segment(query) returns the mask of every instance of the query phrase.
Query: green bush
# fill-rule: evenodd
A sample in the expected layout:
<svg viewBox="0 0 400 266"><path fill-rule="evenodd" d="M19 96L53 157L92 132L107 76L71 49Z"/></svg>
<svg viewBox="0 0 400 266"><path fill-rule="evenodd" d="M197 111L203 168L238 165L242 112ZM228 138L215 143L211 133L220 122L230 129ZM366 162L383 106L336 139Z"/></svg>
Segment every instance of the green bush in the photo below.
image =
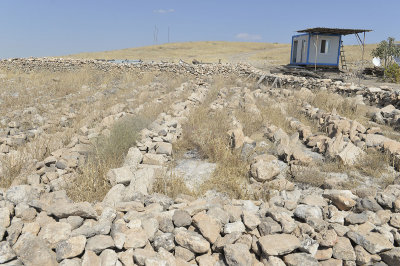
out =
<svg viewBox="0 0 400 266"><path fill-rule="evenodd" d="M398 64L394 63L390 64L385 70L385 78L391 82L398 83L400 83L400 67Z"/></svg>

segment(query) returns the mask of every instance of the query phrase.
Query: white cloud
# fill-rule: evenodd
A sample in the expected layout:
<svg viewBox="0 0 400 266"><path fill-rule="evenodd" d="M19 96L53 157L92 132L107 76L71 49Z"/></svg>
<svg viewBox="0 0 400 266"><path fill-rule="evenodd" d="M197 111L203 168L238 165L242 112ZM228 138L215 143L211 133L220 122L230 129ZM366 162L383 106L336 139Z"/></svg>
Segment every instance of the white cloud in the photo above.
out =
<svg viewBox="0 0 400 266"><path fill-rule="evenodd" d="M162 14L175 12L175 10L173 9L157 9L159 10L155 10L152 12Z"/></svg>
<svg viewBox="0 0 400 266"><path fill-rule="evenodd" d="M255 34L243 33L239 33L235 35L235 38L245 40L249 40L253 41L257 40L261 40L262 38L260 34Z"/></svg>

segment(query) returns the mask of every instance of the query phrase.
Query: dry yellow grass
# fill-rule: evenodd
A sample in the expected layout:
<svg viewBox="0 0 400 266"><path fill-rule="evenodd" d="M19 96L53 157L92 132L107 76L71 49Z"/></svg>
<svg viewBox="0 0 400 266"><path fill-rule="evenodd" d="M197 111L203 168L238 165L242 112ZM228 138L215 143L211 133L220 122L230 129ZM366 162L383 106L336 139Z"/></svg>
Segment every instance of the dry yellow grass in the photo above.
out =
<svg viewBox="0 0 400 266"><path fill-rule="evenodd" d="M72 58L110 59L141 59L145 61L176 61L180 59L189 62L195 59L205 62L215 63L222 59L222 62L245 61L249 58L263 51L272 49L273 50L288 46L285 44L279 44L248 42L234 42L212 41L204 41L202 42L193 42L171 43L134 48L130 48L119 50L90 53L83 53L66 56Z"/></svg>
<svg viewBox="0 0 400 266"><path fill-rule="evenodd" d="M224 111L211 112L207 107L201 107L190 116L188 121L183 127L183 135L181 139L175 146L175 150L182 151L196 150L205 159L218 165L211 178L200 186L197 191L191 192L200 195L208 190L214 190L225 193L234 198L245 198L249 197L246 191L246 187L248 171L245 163L241 160L238 152L230 149L227 133L230 127L228 114ZM186 191L178 191L173 194L186 193Z"/></svg>
<svg viewBox="0 0 400 266"><path fill-rule="evenodd" d="M170 93L184 81L188 79L185 75L174 75L169 73L153 72L140 72L132 71L128 72L117 70L110 71L106 74L102 71L89 68L81 68L72 71L54 72L43 70L36 70L29 73L1 69L0 88L0 115L14 121L20 122L22 130L26 130L37 127L33 122L36 114L45 117L51 117L53 122L48 123L45 119L45 132L27 143L18 147L18 154L0 157L3 171L0 175L0 187L8 187L18 177L23 177L25 172L29 172L32 160L41 161L52 152L67 145L74 134L83 126L91 128L97 125L107 113L109 108L116 104L125 103L128 98L132 100L128 103L134 108L144 103L143 112L138 119L153 120L161 112L166 111L174 99ZM82 192L86 190L96 192L102 185L103 193L106 186L101 184L102 178L109 169L116 166L116 162L121 156L109 151L109 158L102 155L111 146L106 143L112 143L112 148L119 149L121 153L126 152L118 141L126 141L126 145L134 145L121 133L113 133L110 139L103 139L95 145L97 152L92 153L97 159L89 158L89 163L83 169L87 176L100 177L96 182L81 178L81 187L75 184L76 190ZM60 117L70 112L74 113L66 127L59 124ZM36 108L35 112L25 114L21 117L14 117L14 113L21 113L28 107ZM148 105L149 101L163 96L162 104ZM97 199L93 193L79 193L90 198ZM156 86L146 86L153 82L158 82ZM184 91L181 96L185 97L190 91ZM121 128L113 130L119 132L125 132ZM96 101L90 101L96 97Z"/></svg>
<svg viewBox="0 0 400 266"><path fill-rule="evenodd" d="M323 110L327 112L332 112L334 109L340 115L349 119L356 120L362 123L367 123L369 119L368 120L367 113L369 107L365 105L359 104L354 99L346 97L342 97L341 95L334 93L326 91L320 91L315 94L315 97L311 98L310 104Z"/></svg>
<svg viewBox="0 0 400 266"><path fill-rule="evenodd" d="M92 152L90 153L86 164L80 169L81 173L76 179L74 183L68 188L67 192L71 199L78 201L101 201L109 190L111 186L107 179L107 173L109 169L120 167L129 148L135 145L138 137L139 131L147 126L151 121L141 116L129 117L123 118L115 123L109 136L103 136L98 138L94 143Z"/></svg>
<svg viewBox="0 0 400 266"><path fill-rule="evenodd" d="M223 63L248 62L260 67L275 65L280 65L289 64L291 44L273 43L247 42L204 41L200 42L171 43L133 48L100 52L92 52L82 53L64 56L70 58L110 59L125 59L149 61L171 61L176 62L180 59L190 63L194 58L203 62L216 63L221 59ZM358 63L361 59L361 48L357 45L345 45L345 53L348 64L351 68L356 70ZM370 64L372 58L370 54L372 50L377 44L367 44L365 48L365 55L364 59Z"/></svg>
<svg viewBox="0 0 400 266"><path fill-rule="evenodd" d="M155 192L166 193L171 196L180 194L201 195L208 190L215 190L226 194L233 198L249 198L250 196L246 189L248 182L248 169L246 163L241 160L239 152L231 149L229 143L229 139L227 133L230 128L230 118L227 110L213 111L209 108L209 104L214 100L219 90L229 84L234 85L236 79L232 78L224 79L220 77L215 77L208 96L204 103L188 116L188 120L183 126L182 136L178 142L174 144L175 159L178 159L181 154L187 151L196 150L202 158L217 164L217 167L210 179L194 191L190 191L186 186L176 184L182 183L178 177L170 179L160 178L156 183L155 188Z"/></svg>
<svg viewBox="0 0 400 266"><path fill-rule="evenodd" d="M361 63L362 55L362 50L359 45L345 45L344 49L346 58L346 60L348 63L349 70L354 69L352 70L357 70ZM365 66L371 67L373 66L372 61L373 57L371 55L372 50L377 47L377 44L367 44L365 45L364 58Z"/></svg>
<svg viewBox="0 0 400 266"><path fill-rule="evenodd" d="M86 164L80 170L80 174L72 185L68 188L67 192L71 199L78 201L86 201L93 202L102 200L111 187L111 185L107 179L107 173L110 169L120 167L129 148L135 146L140 131L145 128L153 121L154 121L161 112L166 112L171 103L178 98L167 98L160 102L155 104L151 102L151 95L146 94L146 96L142 98L137 102L145 105L138 115L127 115L114 123L108 136L101 136L94 141L92 151L89 155ZM185 77L176 77L176 79L169 79L169 76L164 75L156 75L152 77L147 76L147 82L153 81L164 82L166 89L165 94L180 85L179 81ZM186 97L183 93L179 98ZM175 185L170 187L177 187Z"/></svg>
<svg viewBox="0 0 400 266"><path fill-rule="evenodd" d="M155 193L160 193L168 196L172 198L176 198L178 195L183 194L192 196L196 196L198 194L197 191L193 191L188 188L182 178L178 176L169 176L165 175L157 178L156 179L152 187L152 192Z"/></svg>

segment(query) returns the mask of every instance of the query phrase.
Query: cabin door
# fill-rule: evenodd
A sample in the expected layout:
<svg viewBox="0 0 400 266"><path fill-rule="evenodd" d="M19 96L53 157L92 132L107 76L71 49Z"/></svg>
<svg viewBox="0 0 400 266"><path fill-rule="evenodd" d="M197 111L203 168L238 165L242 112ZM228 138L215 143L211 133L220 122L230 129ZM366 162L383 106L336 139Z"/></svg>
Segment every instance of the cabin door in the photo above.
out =
<svg viewBox="0 0 400 266"><path fill-rule="evenodd" d="M293 44L293 53L292 55L293 63L296 63L297 61L297 54L298 40L295 40Z"/></svg>
<svg viewBox="0 0 400 266"><path fill-rule="evenodd" d="M304 63L303 60L303 58L304 60L303 55L305 56L305 48L306 44L305 46L306 41L304 40L302 40L301 45L301 57L300 62Z"/></svg>

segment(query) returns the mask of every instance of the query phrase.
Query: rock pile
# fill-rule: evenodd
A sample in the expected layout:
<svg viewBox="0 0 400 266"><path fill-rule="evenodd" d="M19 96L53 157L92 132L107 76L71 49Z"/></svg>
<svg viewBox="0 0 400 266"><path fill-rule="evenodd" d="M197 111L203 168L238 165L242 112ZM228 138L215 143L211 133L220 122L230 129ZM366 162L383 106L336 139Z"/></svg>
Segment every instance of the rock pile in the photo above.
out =
<svg viewBox="0 0 400 266"><path fill-rule="evenodd" d="M300 189L296 186L291 191L283 190L267 202L259 201L231 200L217 194L208 194L205 198L195 199L183 195L173 199L158 194L146 195L136 192L128 194L122 199L117 194L112 205L106 201L94 205L86 202L74 203L67 197L64 191L46 193L38 186L19 185L0 193L0 211L0 263L7 265L75 265L264 265L373 265L397 265L400 261L400 186L394 185L381 192L365 191L357 196L347 190Z"/></svg>

